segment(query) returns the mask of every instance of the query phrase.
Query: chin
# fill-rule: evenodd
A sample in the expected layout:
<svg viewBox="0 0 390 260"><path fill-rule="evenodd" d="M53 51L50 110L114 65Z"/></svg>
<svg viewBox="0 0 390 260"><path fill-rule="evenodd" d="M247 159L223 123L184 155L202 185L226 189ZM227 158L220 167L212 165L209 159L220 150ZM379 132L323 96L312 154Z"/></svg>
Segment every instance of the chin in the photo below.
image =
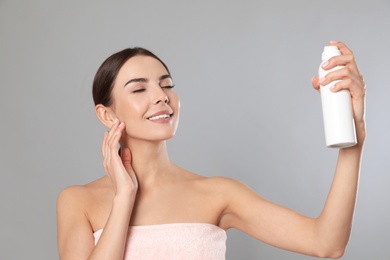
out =
<svg viewBox="0 0 390 260"><path fill-rule="evenodd" d="M172 133L168 133L159 135L155 135L156 138L152 138L156 140L153 141L165 141L171 139L175 136L175 133L176 131Z"/></svg>
<svg viewBox="0 0 390 260"><path fill-rule="evenodd" d="M157 131L159 132L153 131L155 132L148 132L150 133L144 132L143 131L142 135L136 135L128 133L127 134L127 138L132 139L136 139L141 140L154 142L165 141L170 139L174 137L176 133L176 131Z"/></svg>

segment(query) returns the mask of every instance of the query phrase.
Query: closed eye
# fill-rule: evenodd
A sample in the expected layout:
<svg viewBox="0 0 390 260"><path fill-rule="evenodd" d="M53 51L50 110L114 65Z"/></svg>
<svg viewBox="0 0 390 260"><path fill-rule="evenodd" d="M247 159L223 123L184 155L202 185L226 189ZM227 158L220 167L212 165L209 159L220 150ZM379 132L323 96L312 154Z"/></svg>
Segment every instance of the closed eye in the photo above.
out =
<svg viewBox="0 0 390 260"><path fill-rule="evenodd" d="M166 86L161 86L161 88L166 88L171 89L175 87L175 85L168 85Z"/></svg>
<svg viewBox="0 0 390 260"><path fill-rule="evenodd" d="M139 93L145 91L145 89L139 89L132 91L132 93Z"/></svg>

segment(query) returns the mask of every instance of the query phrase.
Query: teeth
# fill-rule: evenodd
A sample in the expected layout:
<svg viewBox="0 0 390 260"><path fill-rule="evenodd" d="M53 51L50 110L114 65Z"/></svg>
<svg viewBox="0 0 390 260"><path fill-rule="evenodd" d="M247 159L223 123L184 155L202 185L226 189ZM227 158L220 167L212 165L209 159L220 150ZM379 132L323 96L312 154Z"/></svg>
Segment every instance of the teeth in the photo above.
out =
<svg viewBox="0 0 390 260"><path fill-rule="evenodd" d="M162 115L156 116L148 118L150 120L156 120L164 118L168 118L171 116L168 114L164 114Z"/></svg>

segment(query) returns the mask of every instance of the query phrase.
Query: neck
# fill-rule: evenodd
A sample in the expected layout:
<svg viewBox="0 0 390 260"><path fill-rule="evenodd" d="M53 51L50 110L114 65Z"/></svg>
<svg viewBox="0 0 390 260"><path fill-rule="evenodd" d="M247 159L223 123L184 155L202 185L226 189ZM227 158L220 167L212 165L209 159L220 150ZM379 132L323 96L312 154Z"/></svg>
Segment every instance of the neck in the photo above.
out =
<svg viewBox="0 0 390 260"><path fill-rule="evenodd" d="M129 147L131 154L131 164L139 182L140 186L147 186L152 185L158 181L171 174L173 169L173 163L169 159L165 141L161 141L155 142L146 141L135 139L137 140L128 140L122 143L122 147Z"/></svg>

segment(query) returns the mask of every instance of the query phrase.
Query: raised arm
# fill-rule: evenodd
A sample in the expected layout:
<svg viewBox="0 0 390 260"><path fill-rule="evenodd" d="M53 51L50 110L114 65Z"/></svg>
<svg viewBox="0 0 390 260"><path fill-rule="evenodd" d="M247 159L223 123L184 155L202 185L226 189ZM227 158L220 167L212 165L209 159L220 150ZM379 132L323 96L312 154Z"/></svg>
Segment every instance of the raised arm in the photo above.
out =
<svg viewBox="0 0 390 260"><path fill-rule="evenodd" d="M335 80L342 80L335 85L334 92L347 88L351 93L358 145L348 148L340 149L333 182L324 207L319 217L315 218L308 218L294 211L272 203L262 198L247 187L234 181L227 181L229 189L225 192L229 194L226 198L227 205L220 222L222 228L237 228L262 241L277 247L304 254L316 256L337 258L342 256L348 242L351 230L358 184L361 158L365 136L365 84L356 64L352 52L342 43L336 41L329 44L338 46L341 51L342 55L331 59L324 69L329 69L337 65L345 65L345 68L330 73L323 79L313 78L313 85L315 89L319 90L319 80L323 86Z"/></svg>
<svg viewBox="0 0 390 260"><path fill-rule="evenodd" d="M118 154L117 147L124 128L124 124L120 124L116 121L109 131L105 134L102 147L102 153L104 157L104 167L108 175L111 179L115 193L110 213L100 238L95 248L94 242L93 231L89 217L86 211L91 195L88 191L88 187L70 187L63 190L60 194L57 203L58 245L59 255L61 260L94 259L123 259L129 223L133 208L138 186L136 178L131 166L131 157L129 149L126 148L122 150L122 159Z"/></svg>
<svg viewBox="0 0 390 260"><path fill-rule="evenodd" d="M341 78L341 81L337 83L332 91L336 92L342 89L348 89L351 94L354 116L358 144L349 148L340 149L336 167L334 179L323 210L318 219L318 230L321 232L331 248L335 248L344 249L348 242L351 229L359 178L361 159L366 132L365 125L365 84L357 66L353 53L346 45L340 42L331 42L330 44L338 47L343 55L330 59L328 64L323 68L329 69L339 65L345 65L344 69L334 71L328 74L325 79L320 79L322 86ZM316 77L313 80L313 86L318 89L318 83Z"/></svg>

